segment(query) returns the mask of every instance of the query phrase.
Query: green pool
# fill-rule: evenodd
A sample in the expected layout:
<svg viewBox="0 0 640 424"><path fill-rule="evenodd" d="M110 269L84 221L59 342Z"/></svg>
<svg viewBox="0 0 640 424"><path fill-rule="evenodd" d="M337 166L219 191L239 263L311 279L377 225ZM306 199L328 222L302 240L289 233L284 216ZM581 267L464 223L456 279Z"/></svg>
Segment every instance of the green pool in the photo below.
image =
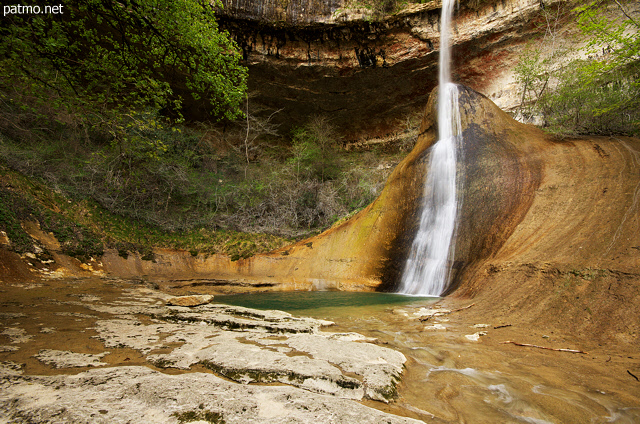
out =
<svg viewBox="0 0 640 424"><path fill-rule="evenodd" d="M314 316L323 315L333 310L375 309L383 309L388 307L415 304L422 304L438 300L439 298L416 297L390 293L366 292L320 291L293 291L291 292L273 292L246 294L220 295L216 296L213 302L259 309L272 309L281 310L297 314L305 313Z"/></svg>

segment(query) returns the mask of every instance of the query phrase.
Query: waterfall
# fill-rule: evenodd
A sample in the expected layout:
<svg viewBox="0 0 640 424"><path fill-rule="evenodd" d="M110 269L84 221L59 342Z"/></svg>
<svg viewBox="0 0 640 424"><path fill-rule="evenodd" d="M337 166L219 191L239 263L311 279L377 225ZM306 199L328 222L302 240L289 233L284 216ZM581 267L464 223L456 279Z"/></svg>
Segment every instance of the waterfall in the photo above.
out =
<svg viewBox="0 0 640 424"><path fill-rule="evenodd" d="M451 268L449 258L455 249L454 234L456 226L457 204L456 181L456 145L459 138L461 125L458 104L458 93L457 86L450 82L450 63L451 59L450 42L451 19L455 0L443 0L441 22L441 31L439 61L438 116L439 139L431 148L428 172L424 187L424 196L419 227L412 244L411 250L403 271L399 293L415 295L440 296L447 287Z"/></svg>

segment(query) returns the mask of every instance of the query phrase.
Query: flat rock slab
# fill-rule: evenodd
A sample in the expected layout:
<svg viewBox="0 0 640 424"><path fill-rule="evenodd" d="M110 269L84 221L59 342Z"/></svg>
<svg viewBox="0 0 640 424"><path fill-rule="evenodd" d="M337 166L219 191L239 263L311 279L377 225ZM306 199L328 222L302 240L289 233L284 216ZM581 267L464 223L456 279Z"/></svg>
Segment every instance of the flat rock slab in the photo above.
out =
<svg viewBox="0 0 640 424"><path fill-rule="evenodd" d="M109 299L80 298L58 302L69 310L55 315L86 324L78 327L81 331L94 330L100 346L93 342L78 349L47 345L53 338L40 332L30 334L16 323L3 331L7 351L40 337L34 357L54 373L61 368L76 368L79 374L71 375L65 370L60 375L36 376L28 370L34 365L7 361L0 363L0 423L44 422L103 423L181 423L185 422L268 423L347 423L360 422L401 423L416 422L364 406L356 401L367 399L388 402L396 396L396 387L407 359L397 351L375 344L375 340L356 333L331 333L323 330L334 323L325 320L297 317L282 311L269 311L208 303L191 307L168 305L171 295L141 287L124 290L120 296ZM123 348L138 351L137 367L108 362L118 358Z"/></svg>
<svg viewBox="0 0 640 424"><path fill-rule="evenodd" d="M4 361L0 362L0 376L5 375L19 375L23 373L22 368L22 364L19 364L12 361Z"/></svg>
<svg viewBox="0 0 640 424"><path fill-rule="evenodd" d="M192 295L188 296L179 296L173 297L167 300L167 304L171 306L193 307L203 305L209 303L213 300L214 296L210 295Z"/></svg>
<svg viewBox="0 0 640 424"><path fill-rule="evenodd" d="M351 401L333 396L316 394L290 386L266 386L244 385L226 381L212 374L192 373L177 375L168 375L143 367L117 367L91 370L75 375L43 376L24 376L5 372L0 367L0 422L28 422L37 423L54 422L84 424L104 423L115 424L121 423L170 424L186 422L265 423L332 423L336 424L369 423L409 424L422 422L413 419L395 416Z"/></svg>
<svg viewBox="0 0 640 424"><path fill-rule="evenodd" d="M334 324L329 321L307 318L299 318L283 311L265 311L233 306L206 304L191 308L169 307L146 314L151 320L139 320L140 309L133 307L130 315L123 315L122 307L118 308L119 317L109 320L98 320L94 328L106 348L128 347L139 351L149 363L159 368L173 368L187 370L196 365L203 365L217 374L243 384L256 383L283 383L318 393L329 394L343 398L359 400L366 398L386 402L394 398L406 358L400 353L391 349L366 342L364 337L356 334L337 334L320 331L321 327Z"/></svg>
<svg viewBox="0 0 640 424"><path fill-rule="evenodd" d="M109 365L107 363L101 362L101 359L110 352L105 352L98 354L89 354L77 353L66 351L47 349L42 349L35 357L40 361L51 365L55 368L94 367Z"/></svg>

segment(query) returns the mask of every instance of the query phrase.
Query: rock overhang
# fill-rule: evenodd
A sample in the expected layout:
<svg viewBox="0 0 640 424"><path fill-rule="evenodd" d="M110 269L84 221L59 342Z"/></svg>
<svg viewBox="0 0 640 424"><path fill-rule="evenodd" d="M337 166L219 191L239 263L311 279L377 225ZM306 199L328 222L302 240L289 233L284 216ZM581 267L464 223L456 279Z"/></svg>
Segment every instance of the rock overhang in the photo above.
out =
<svg viewBox="0 0 640 424"><path fill-rule="evenodd" d="M227 0L219 16L220 26L229 32L242 50L245 62L249 69L249 87L254 105L267 116L277 110L283 111L274 117L285 135L292 127L303 125L315 115L328 116L346 141L387 136L400 131L405 117L421 109L427 101L429 93L437 84L437 69L439 42L440 1L416 4L395 14L381 17L365 16L356 9L348 9L343 1L318 2L307 0L284 2L264 2ZM510 107L517 100L510 69L521 50L517 48L540 32L536 23L542 12L538 0L504 0L488 2L463 1L457 10L453 29L454 80L491 96L493 100ZM551 1L545 7L559 2Z"/></svg>

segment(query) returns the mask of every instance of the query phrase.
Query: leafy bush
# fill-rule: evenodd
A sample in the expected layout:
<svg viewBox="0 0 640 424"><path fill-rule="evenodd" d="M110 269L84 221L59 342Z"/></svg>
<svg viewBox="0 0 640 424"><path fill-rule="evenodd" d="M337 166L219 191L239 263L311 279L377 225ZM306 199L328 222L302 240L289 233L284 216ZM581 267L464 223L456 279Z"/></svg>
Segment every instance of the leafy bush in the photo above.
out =
<svg viewBox="0 0 640 424"><path fill-rule="evenodd" d="M296 178L305 178L318 180L322 182L335 179L339 172L340 165L336 155L337 146L337 142L333 128L325 117L316 117L310 123L303 127L295 129L293 135L293 141L292 156L289 161L293 167Z"/></svg>
<svg viewBox="0 0 640 424"><path fill-rule="evenodd" d="M378 160L364 160L362 153L342 151L329 121L317 117L288 137L279 136L270 116L250 109L246 88L246 70L241 66L237 46L217 26L209 0L187 0L180 2L93 0L70 0L61 15L9 15L0 24L0 158L8 167L45 180L47 186L94 211L104 209L118 218L105 219L100 226L75 211L60 214L54 206L28 202L21 210L5 207L18 204L12 197L0 210L0 222L20 249L29 249L31 239L19 225L28 214L57 236L68 253L75 255L99 255L103 243L125 256L132 250L148 252L152 243L187 248L193 252L223 252L238 258L282 244L282 239L253 235L246 241L235 231L270 233L294 238L316 232L374 200L390 170L377 168ZM390 0L365 2L383 9L401 3ZM206 118L204 123L194 124L196 118ZM28 0L23 5L35 5L36 1Z"/></svg>
<svg viewBox="0 0 640 424"><path fill-rule="evenodd" d="M29 252L33 250L33 240L22 227L20 221L30 216L30 208L21 197L16 195L10 191L2 188L0 191L0 229L6 233L12 245L12 249L19 253Z"/></svg>
<svg viewBox="0 0 640 424"><path fill-rule="evenodd" d="M553 132L568 134L618 134L635 135L640 134L640 20L631 16L624 3L617 1L612 5L608 1L594 0L575 8L572 15L576 21L586 42L583 52L584 59L568 59L565 50L554 48L558 34L547 32L542 44L554 54L544 57L540 48L526 48L516 69L516 78L520 84L522 99L521 113L525 118L539 114L543 116L546 126ZM560 15L550 15L545 12L547 28L557 28Z"/></svg>
<svg viewBox="0 0 640 424"><path fill-rule="evenodd" d="M38 222L43 230L47 232L52 232L60 243L62 252L70 256L83 260L87 260L91 257L97 257L103 254L103 245L100 239L91 231L85 227L72 221L58 213L52 211L20 194L4 189L0 189L0 229L6 232L14 251L21 253L34 251L34 241L22 227L21 222L30 220Z"/></svg>
<svg viewBox="0 0 640 424"><path fill-rule="evenodd" d="M547 120L548 125L555 132L567 134L598 134L602 135L619 134L636 135L640 133L640 85L634 83L633 76L628 74L629 69L619 68L601 72L602 63L591 61L574 61L562 69L558 77L560 81L554 91L545 94L540 101L540 108ZM640 73L633 71L636 75L640 78Z"/></svg>
<svg viewBox="0 0 640 424"><path fill-rule="evenodd" d="M335 220L367 205L380 193L391 167L379 168L380 158L371 152L347 152L341 149L327 120L315 119L293 134L293 142L270 135L253 145L256 156L251 162L246 161L243 137L232 138L209 124L194 127L157 125L150 119L142 126L127 127L128 118L123 118L121 125L133 137L145 137L149 144L140 142L129 148L123 143L108 143L109 136L95 128L85 141L83 129L62 125L40 136L28 131L19 134L20 140L13 141L7 137L0 138L0 157L12 168L25 174L44 178L54 189L68 194L77 201L93 199L108 211L173 232L190 231L197 228L222 229L255 233L262 232L288 237L304 236L330 226ZM0 122L0 133L11 134L12 121ZM55 118L43 112L39 122L48 127ZM241 249L240 258L255 249ZM145 240L134 241L135 246L146 245ZM398 161L393 153L386 153L391 160ZM118 247L124 253L132 248ZM0 103L0 112L8 105Z"/></svg>
<svg viewBox="0 0 640 424"><path fill-rule="evenodd" d="M212 4L207 0L184 0L180 2L160 2L153 0L69 0L64 3L62 14L6 14L0 26L0 76L15 83L24 91L57 109L66 109L95 122L96 115L107 123L119 115L149 108L174 116L203 116L202 112L213 118L233 118L238 116L246 85L246 69L241 66L239 50L226 33L219 31ZM21 7L43 7L37 1L26 0Z"/></svg>

